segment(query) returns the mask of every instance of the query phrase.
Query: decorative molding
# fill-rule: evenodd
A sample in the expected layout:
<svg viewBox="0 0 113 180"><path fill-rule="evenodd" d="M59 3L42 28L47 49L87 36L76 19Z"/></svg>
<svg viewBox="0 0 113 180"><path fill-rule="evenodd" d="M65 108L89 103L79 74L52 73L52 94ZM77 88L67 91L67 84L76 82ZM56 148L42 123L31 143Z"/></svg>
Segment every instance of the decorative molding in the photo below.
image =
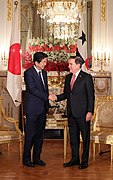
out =
<svg viewBox="0 0 113 180"><path fill-rule="evenodd" d="M9 94L6 88L7 78L7 71L1 70L0 73L0 96L1 96L3 100L3 104L5 112L7 115L8 116L12 117L18 120L19 118L19 108L21 107L16 107L13 102L12 99Z"/></svg>
<svg viewBox="0 0 113 180"><path fill-rule="evenodd" d="M107 5L106 0L101 0L101 21L106 21L106 7Z"/></svg>
<svg viewBox="0 0 113 180"><path fill-rule="evenodd" d="M92 1L88 1L87 4L87 8L92 8Z"/></svg>
<svg viewBox="0 0 113 180"><path fill-rule="evenodd" d="M21 7L21 11L28 19L29 17L29 5L27 4L23 5Z"/></svg>
<svg viewBox="0 0 113 180"><path fill-rule="evenodd" d="M106 79L104 78L102 79L96 79L95 82L95 88L97 92L101 94L101 93L105 93L108 92L109 87L109 83L107 77Z"/></svg>
<svg viewBox="0 0 113 180"><path fill-rule="evenodd" d="M7 0L7 21L11 21L12 17L12 0Z"/></svg>
<svg viewBox="0 0 113 180"><path fill-rule="evenodd" d="M90 72L90 73L92 76L94 81L95 93L96 96L101 96L110 95L111 93L110 94L111 90L111 73L106 71L101 72L101 71L97 72Z"/></svg>

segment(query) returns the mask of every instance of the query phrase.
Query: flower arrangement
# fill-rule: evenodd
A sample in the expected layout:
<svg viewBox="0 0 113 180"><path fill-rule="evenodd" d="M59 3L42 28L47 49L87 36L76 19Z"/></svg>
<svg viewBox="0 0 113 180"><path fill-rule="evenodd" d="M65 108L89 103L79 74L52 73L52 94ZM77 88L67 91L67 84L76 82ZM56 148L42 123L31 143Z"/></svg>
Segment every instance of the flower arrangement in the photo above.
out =
<svg viewBox="0 0 113 180"><path fill-rule="evenodd" d="M36 52L45 52L48 56L48 62L46 68L47 71L68 71L68 65L67 61L71 55L75 55L76 51L76 41L74 39L70 39L72 38L66 40L58 39L48 38L50 39L45 38L41 38L37 37L29 40L29 47L31 54L34 54ZM27 66L29 64L27 60ZM25 63L25 61L23 62ZM28 54L27 55L28 57ZM29 55L30 57L30 54Z"/></svg>
<svg viewBox="0 0 113 180"><path fill-rule="evenodd" d="M28 68L32 67L33 63L32 58L32 54L29 53L25 50L23 50L21 54L22 66L24 69L28 69Z"/></svg>

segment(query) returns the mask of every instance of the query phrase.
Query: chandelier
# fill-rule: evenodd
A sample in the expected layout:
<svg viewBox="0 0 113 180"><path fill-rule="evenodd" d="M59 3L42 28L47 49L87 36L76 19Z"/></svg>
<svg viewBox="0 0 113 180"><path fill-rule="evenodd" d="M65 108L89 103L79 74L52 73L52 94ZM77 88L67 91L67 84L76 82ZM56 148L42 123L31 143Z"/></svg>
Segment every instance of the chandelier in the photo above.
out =
<svg viewBox="0 0 113 180"><path fill-rule="evenodd" d="M48 36L54 36L54 38L65 39L77 37L78 27L80 20L82 11L85 6L86 8L86 1L88 0L32 0L33 7L36 7L37 11L37 14L41 16L39 17L42 19L46 19L47 23Z"/></svg>
<svg viewBox="0 0 113 180"><path fill-rule="evenodd" d="M59 20L61 22L73 23L75 22L78 15L79 14L80 14L83 8L86 3L86 0L32 0L33 6L35 6L37 9L37 14L40 14L41 19L42 18L46 18L46 17L48 18L48 22L52 23L57 22L58 24Z"/></svg>

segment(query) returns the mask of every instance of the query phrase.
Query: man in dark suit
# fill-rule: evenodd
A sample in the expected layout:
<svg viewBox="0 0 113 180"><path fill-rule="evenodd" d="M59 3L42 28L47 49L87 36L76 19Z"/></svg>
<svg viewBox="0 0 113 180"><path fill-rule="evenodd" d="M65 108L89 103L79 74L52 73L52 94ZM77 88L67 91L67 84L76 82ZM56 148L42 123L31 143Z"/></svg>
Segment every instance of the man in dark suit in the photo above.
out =
<svg viewBox="0 0 113 180"><path fill-rule="evenodd" d="M94 87L92 77L91 75L87 73L82 71L81 69L83 62L83 61L80 57L76 56L73 56L69 58L68 62L69 64L70 74L67 75L65 79L64 91L62 94L55 96L54 94L50 96L50 100L54 100L59 101L66 99L67 99L67 108L68 122L70 137L70 141L72 152L72 159L68 162L63 164L64 167L74 166L75 165L79 165L79 169L83 169L88 167L89 146L90 144L90 121L92 117L94 110L94 98L95 100L94 91ZM81 132L83 143L83 151L81 160L81 164L80 161L79 151L80 141L80 132Z"/></svg>
<svg viewBox="0 0 113 180"><path fill-rule="evenodd" d="M36 52L34 55L33 59L34 63L34 66L33 66L24 72L24 79L26 87L25 104L26 121L25 126L25 140L24 145L23 160L23 164L30 167L34 167L36 165L44 166L46 165L45 162L40 159L42 149L44 130L45 130L46 118L46 113L48 109L48 89L47 74L44 68L46 66L47 60L47 56L45 53L41 52ZM33 162L31 160L31 150L33 147L33 152L32 156Z"/></svg>

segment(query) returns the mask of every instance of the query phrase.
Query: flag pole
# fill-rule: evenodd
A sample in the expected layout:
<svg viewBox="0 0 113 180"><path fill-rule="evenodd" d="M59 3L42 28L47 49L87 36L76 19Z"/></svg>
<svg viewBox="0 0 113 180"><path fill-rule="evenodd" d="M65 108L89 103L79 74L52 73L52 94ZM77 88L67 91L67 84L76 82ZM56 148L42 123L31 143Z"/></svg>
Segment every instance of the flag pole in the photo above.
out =
<svg viewBox="0 0 113 180"><path fill-rule="evenodd" d="M16 6L17 9L18 1L14 1L14 5Z"/></svg>
<svg viewBox="0 0 113 180"><path fill-rule="evenodd" d="M20 103L20 114L21 116L19 122L19 129L23 132L24 131L23 126L24 128L24 123L23 114L24 116L23 109L23 102L20 102L16 100L14 101ZM14 1L14 4L16 7L17 10L18 2L18 1Z"/></svg>

